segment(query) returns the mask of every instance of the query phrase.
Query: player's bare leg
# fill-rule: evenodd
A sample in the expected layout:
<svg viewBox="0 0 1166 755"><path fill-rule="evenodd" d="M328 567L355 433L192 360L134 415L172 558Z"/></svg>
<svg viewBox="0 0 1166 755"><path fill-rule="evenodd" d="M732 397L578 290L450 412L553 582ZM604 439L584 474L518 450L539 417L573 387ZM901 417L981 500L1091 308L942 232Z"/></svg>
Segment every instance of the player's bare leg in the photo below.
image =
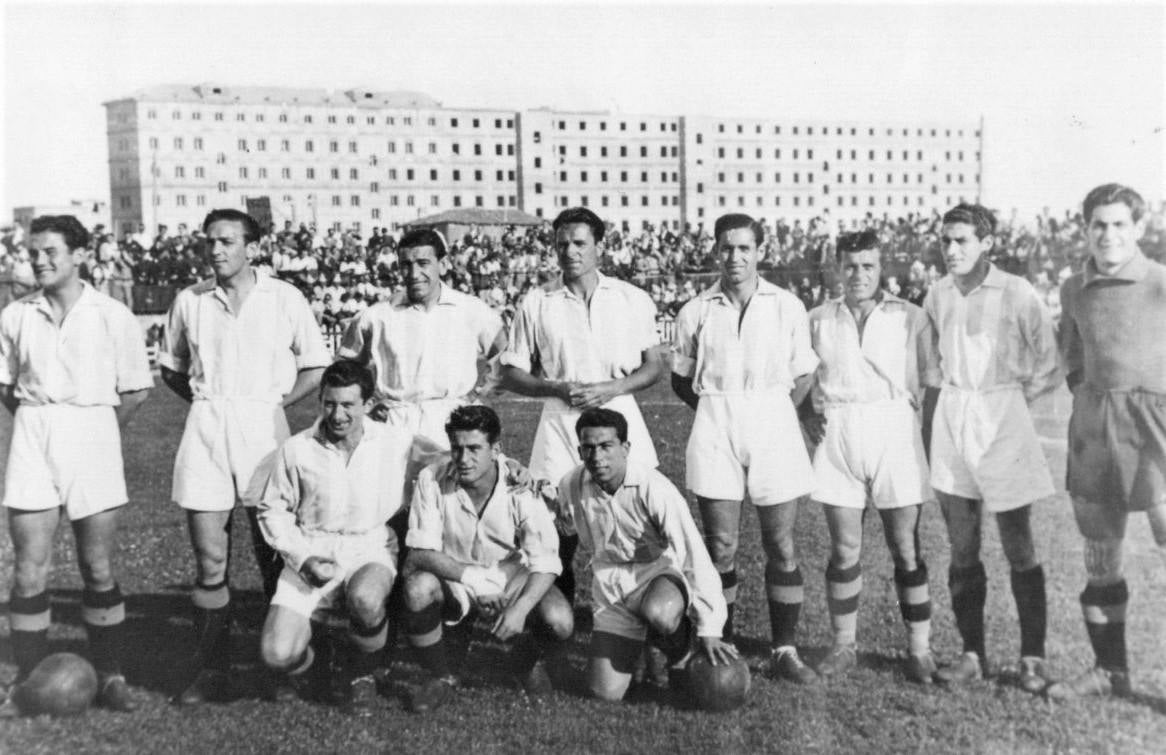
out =
<svg viewBox="0 0 1166 755"><path fill-rule="evenodd" d="M1084 545L1087 585L1080 597L1086 627L1096 660L1093 668L1071 679L1050 685L1046 693L1051 700L1065 700L1088 695L1127 695L1131 692L1125 636L1125 621L1129 595L1122 562L1122 548L1128 517L1124 509L1073 497L1074 512L1078 527L1085 540Z"/></svg>
<svg viewBox="0 0 1166 755"><path fill-rule="evenodd" d="M597 699L613 702L621 701L625 696L630 685L635 664L642 651L644 642L606 632L593 632L589 647L586 674L586 683L589 694Z"/></svg>
<svg viewBox="0 0 1166 755"><path fill-rule="evenodd" d="M310 618L285 606L271 605L268 611L260 636L260 654L265 665L279 676L279 680L271 691L276 702L287 702L297 697L296 684L311 667L314 661L314 654L311 647L312 629Z"/></svg>
<svg viewBox="0 0 1166 755"><path fill-rule="evenodd" d="M773 505L756 507L766 561L765 581L773 642L771 670L779 676L799 684L811 684L818 680L817 674L800 660L795 644L796 630L804 597L804 579L797 562L794 535L798 506L798 498Z"/></svg>
<svg viewBox="0 0 1166 755"><path fill-rule="evenodd" d="M82 599L82 618L89 639L90 655L99 678L98 704L109 709L127 712L136 708L123 674L121 663L124 652L124 638L125 605L123 597L113 575L112 559L119 509L114 508L72 521L72 526L77 546L78 564L85 587Z"/></svg>
<svg viewBox="0 0 1166 755"><path fill-rule="evenodd" d="M396 577L394 570L382 564L370 563L360 567L348 580L345 597L349 618L350 657L347 670L349 693L349 703L354 710L366 709L376 698L376 683L373 674L381 659L381 652L385 646L388 633L387 601Z"/></svg>
<svg viewBox="0 0 1166 755"><path fill-rule="evenodd" d="M739 543L742 502L734 500L717 500L696 496L704 532L705 544L711 559L720 576L723 595L727 605L728 613L722 636L727 641L732 641L734 636L734 621L738 582L735 561Z"/></svg>
<svg viewBox="0 0 1166 755"><path fill-rule="evenodd" d="M865 509L850 508L824 504L823 508L831 539L831 551L826 571L827 602L833 633L831 649L816 670L824 677L842 675L856 665L856 637L858 604L862 588L861 559L863 524Z"/></svg>
<svg viewBox="0 0 1166 755"><path fill-rule="evenodd" d="M15 560L12 591L9 604L12 652L18 668L17 682L23 680L40 661L48 655L48 631L51 619L47 582L52 563L53 540L60 516L60 507L37 511L28 511L9 508L8 513L10 537L13 543Z"/></svg>
<svg viewBox="0 0 1166 755"><path fill-rule="evenodd" d="M950 566L948 583L957 627L963 642L963 653L957 662L939 669L935 677L941 682L958 684L982 678L985 660L984 613L987 591L987 576L980 558L982 501L960 497L936 491L947 529L950 548Z"/></svg>
<svg viewBox="0 0 1166 755"><path fill-rule="evenodd" d="M683 671L681 664L691 650L693 638L693 625L686 613L687 604L684 589L674 576L662 575L652 580L640 605L640 616L648 627L648 643L655 645L663 654L670 686L676 688L680 684Z"/></svg>
<svg viewBox="0 0 1166 755"><path fill-rule="evenodd" d="M430 677L410 698L410 709L414 712L427 712L441 706L452 697L458 682L449 662L443 637L443 609L446 599L441 581L435 575L422 571L409 573L404 584L406 614L403 621L408 640L420 665L425 668Z"/></svg>
<svg viewBox="0 0 1166 755"><path fill-rule="evenodd" d="M910 681L925 684L931 683L936 669L930 646L931 605L926 564L919 552L918 527L922 506L918 504L899 508L880 510L884 534L894 564L896 589L901 613L908 634L908 655L904 673Z"/></svg>
<svg viewBox="0 0 1166 755"><path fill-rule="evenodd" d="M194 679L176 699L176 703L186 705L223 700L227 695L230 643L230 591L227 582L227 570L230 546L231 509L223 511L202 511L186 510L188 527L195 556L197 577L192 596L195 612L195 630L196 636L195 659L197 671Z"/></svg>

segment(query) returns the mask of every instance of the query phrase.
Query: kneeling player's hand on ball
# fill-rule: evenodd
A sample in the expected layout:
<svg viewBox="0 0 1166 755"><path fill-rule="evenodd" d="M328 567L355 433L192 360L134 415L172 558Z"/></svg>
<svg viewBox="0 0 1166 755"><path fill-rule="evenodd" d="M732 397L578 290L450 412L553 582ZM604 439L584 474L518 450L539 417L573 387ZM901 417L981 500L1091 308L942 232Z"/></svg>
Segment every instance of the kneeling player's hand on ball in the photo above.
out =
<svg viewBox="0 0 1166 755"><path fill-rule="evenodd" d="M301 574L309 584L315 587L323 586L335 578L337 571L337 564L332 560L314 556L308 558L303 564L300 570Z"/></svg>
<svg viewBox="0 0 1166 755"><path fill-rule="evenodd" d="M713 637L701 637L700 642L702 646L702 650L714 665L725 663L726 664L739 657L738 651L732 644L724 642L722 639Z"/></svg>

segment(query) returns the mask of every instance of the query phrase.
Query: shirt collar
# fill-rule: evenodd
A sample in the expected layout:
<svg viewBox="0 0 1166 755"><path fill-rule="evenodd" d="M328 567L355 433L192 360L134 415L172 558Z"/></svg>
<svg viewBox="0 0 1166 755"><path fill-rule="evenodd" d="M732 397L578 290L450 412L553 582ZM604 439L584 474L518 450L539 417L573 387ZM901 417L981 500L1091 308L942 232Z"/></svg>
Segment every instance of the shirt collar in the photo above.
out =
<svg viewBox="0 0 1166 755"><path fill-rule="evenodd" d="M43 289L38 289L25 300L25 302L32 305L38 310L51 318L53 314L51 306ZM97 292L87 281L81 280L81 292L77 300L73 305L71 310L80 307L87 306L93 304Z"/></svg>
<svg viewBox="0 0 1166 755"><path fill-rule="evenodd" d="M1005 288L1007 281L1006 274L991 262L988 263L989 268L985 277L980 286L996 288Z"/></svg>
<svg viewBox="0 0 1166 755"><path fill-rule="evenodd" d="M362 422L362 436L356 448L358 448L370 442L375 442L380 436L383 431L383 424L374 421L370 418L365 416ZM338 446L327 439L323 433L322 428L322 421L318 418L314 425L312 436L320 445L329 450L337 450Z"/></svg>
<svg viewBox="0 0 1166 755"><path fill-rule="evenodd" d="M547 291L548 295L558 295L567 298L578 298L566 285L560 274L555 286ZM612 279L597 271L597 278L596 291L613 287Z"/></svg>
<svg viewBox="0 0 1166 755"><path fill-rule="evenodd" d="M700 295L701 298L708 300L719 300L723 302L727 302L729 298L722 286L723 280L718 277L718 280L706 288ZM754 295L771 296L776 294L780 290L778 286L769 282L764 278L758 275L758 285Z"/></svg>
<svg viewBox="0 0 1166 755"><path fill-rule="evenodd" d="M1135 254L1114 273L1107 275L1099 271L1094 260L1091 255L1086 261L1083 273L1085 287L1099 280L1118 280L1128 282L1138 282L1145 278L1149 270L1149 261L1139 248Z"/></svg>
<svg viewBox="0 0 1166 755"><path fill-rule="evenodd" d="M454 306L456 303L454 290L443 282L439 282L439 295L435 306ZM409 308L424 309L424 304L415 304L410 301L406 290L402 290L391 300L392 304L395 309L404 309Z"/></svg>
<svg viewBox="0 0 1166 755"><path fill-rule="evenodd" d="M620 490L627 488L639 488L645 486L647 475L646 470L639 465L629 461L626 468L624 479L620 487ZM584 469L584 473L589 484L593 486L598 491L606 495L606 492L600 486L591 476L590 472ZM619 492L617 489L616 493L611 495L615 496Z"/></svg>

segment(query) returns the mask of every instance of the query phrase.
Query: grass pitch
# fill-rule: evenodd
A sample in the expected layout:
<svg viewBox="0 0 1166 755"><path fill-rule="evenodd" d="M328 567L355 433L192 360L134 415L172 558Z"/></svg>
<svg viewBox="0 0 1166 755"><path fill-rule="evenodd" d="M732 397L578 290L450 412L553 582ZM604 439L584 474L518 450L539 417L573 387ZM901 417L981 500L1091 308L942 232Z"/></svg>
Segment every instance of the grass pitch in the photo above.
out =
<svg viewBox="0 0 1166 755"><path fill-rule="evenodd" d="M237 521L231 574L236 608L236 637L233 655L237 701L192 710L175 708L167 702L187 678L192 632L188 594L194 571L183 515L168 499L171 469L186 408L160 385L138 415L124 444L131 503L124 509L117 572L127 599L130 648L126 674L144 704L132 715L95 710L76 720L25 719L0 721L0 752L499 752L706 752L813 751L1162 752L1166 738L1166 610L1164 564L1141 517L1132 519L1125 560L1132 596L1128 637L1137 695L1133 700L1100 700L1055 706L989 680L955 691L909 685L898 668L905 637L895 601L892 571L877 517L868 517L859 626L859 668L843 679L806 690L759 674L769 636L756 517L744 516L738 620L742 650L755 670L752 697L742 709L726 714L695 713L651 693L635 695L625 704L604 704L581 697L577 683L537 704L529 703L508 675L506 650L479 628L465 670L466 683L454 703L423 718L405 712L400 695L420 677L403 645L395 654L386 696L372 717L354 718L323 704L303 702L279 705L261 700L257 642L265 608L243 521ZM1084 580L1080 541L1065 494L1037 505L1034 531L1049 583L1049 665L1057 677L1078 672L1092 661L1077 602ZM820 660L831 640L823 586L829 539L819 507L804 504L799 515L798 540L807 586L799 643L811 665ZM994 525L986 522L984 560L990 576L987 633L992 666L1014 661L1020 644L1006 567ZM69 527L60 528L51 583L54 615L53 650L84 650L80 590ZM946 583L948 561L942 521L934 504L926 506L921 534L935 609L933 647L942 660L959 650ZM683 453L692 414L660 385L641 397L644 413L657 444L663 472L683 484ZM1060 394L1034 407L1054 478L1063 483L1067 395ZM540 405L510 398L493 402L503 417L507 452L527 459ZM583 666L589 623L582 610L570 657L577 677ZM12 574L12 550L6 532L0 536L0 595L7 596ZM310 400L293 412L293 428L306 425L314 409ZM0 680L15 674L4 649ZM10 417L0 418L0 435L6 448ZM5 648L8 621L0 618Z"/></svg>

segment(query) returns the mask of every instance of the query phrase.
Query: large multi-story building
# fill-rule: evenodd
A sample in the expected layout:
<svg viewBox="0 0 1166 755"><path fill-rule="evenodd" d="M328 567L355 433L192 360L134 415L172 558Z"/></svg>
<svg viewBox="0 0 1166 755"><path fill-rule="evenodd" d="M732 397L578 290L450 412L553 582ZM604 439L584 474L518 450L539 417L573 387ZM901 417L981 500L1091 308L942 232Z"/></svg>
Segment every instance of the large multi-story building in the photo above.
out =
<svg viewBox="0 0 1166 755"><path fill-rule="evenodd" d="M211 207L246 207L247 199L268 198L274 222L315 222L338 227L390 227L456 207L516 208L546 218L567 206L587 205L613 223L637 229L643 223L681 228L736 209L764 218L853 220L869 213L901 215L979 197L982 154L981 125L968 123L886 124L773 118L754 119L559 111L450 108L421 93L242 87L203 85L154 87L106 104L113 223L119 234L145 225L196 225Z"/></svg>

